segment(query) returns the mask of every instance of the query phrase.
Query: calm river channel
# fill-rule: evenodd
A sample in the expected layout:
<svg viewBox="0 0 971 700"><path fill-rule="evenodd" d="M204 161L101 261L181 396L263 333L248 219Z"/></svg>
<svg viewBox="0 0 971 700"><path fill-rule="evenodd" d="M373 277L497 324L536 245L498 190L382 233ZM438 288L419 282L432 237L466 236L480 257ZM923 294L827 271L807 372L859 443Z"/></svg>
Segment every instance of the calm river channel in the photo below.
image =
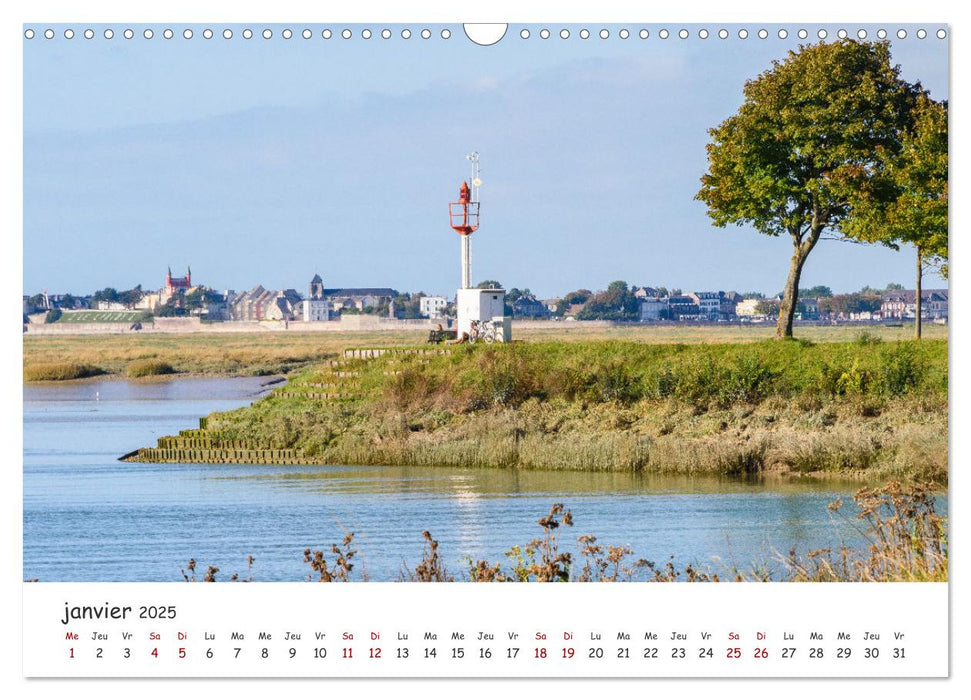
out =
<svg viewBox="0 0 971 700"><path fill-rule="evenodd" d="M328 548L353 531L357 551L353 580L397 581L404 566L413 566L422 558L422 531L429 530L438 541L449 569L459 579L465 558L507 561L503 553L540 535L536 522L558 501L573 512L575 527L560 529L562 547L578 553L577 536L591 533L603 544L631 546L636 555L663 564L672 554L677 563L707 566L724 575L733 567L748 571L755 566L781 571L779 560L794 545L802 553L817 547L861 543L852 521L830 515L826 505L837 496L849 502L856 485L827 482L801 483L603 474L344 466L274 466L122 463L116 458L136 448L154 444L158 437L196 426L200 416L249 404L265 390L263 378L228 379L180 378L144 383L112 379L24 386L24 578L45 581L177 581L190 557L202 567L219 566L221 580L236 572L248 578L247 556L255 557L252 575L256 581L301 581L311 572L302 555L305 547Z"/></svg>

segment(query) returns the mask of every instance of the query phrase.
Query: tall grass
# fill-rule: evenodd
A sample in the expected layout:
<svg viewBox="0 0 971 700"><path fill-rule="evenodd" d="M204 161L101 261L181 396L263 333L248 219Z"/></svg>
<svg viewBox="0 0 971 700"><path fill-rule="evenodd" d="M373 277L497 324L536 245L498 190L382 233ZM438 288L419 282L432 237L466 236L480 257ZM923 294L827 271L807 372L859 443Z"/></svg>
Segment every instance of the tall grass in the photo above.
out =
<svg viewBox="0 0 971 700"><path fill-rule="evenodd" d="M348 345L385 346L406 343L421 343L425 334L410 332L401 333L267 332L241 333L130 333L107 335L24 335L23 352L25 365L48 363L73 362L98 366L108 373L123 376L129 363L136 360L155 359L169 363L180 373L242 376L276 374L286 374L335 357Z"/></svg>
<svg viewBox="0 0 971 700"><path fill-rule="evenodd" d="M427 331L377 332L271 332L128 333L107 335L24 335L23 342L25 364L71 362L99 366L109 373L123 375L127 364L136 359L155 358L169 362L178 372L236 375L291 373L337 355L346 347L384 347L423 343ZM622 345L727 344L759 343L773 337L775 326L688 326L684 325L592 327L582 323L561 323L541 328L514 326L515 337L528 343L564 345L615 342ZM817 343L851 343L862 333L854 326L798 327L797 335ZM889 343L910 338L913 329L873 326L866 329L867 336ZM930 324L924 328L925 340L947 340L947 327Z"/></svg>
<svg viewBox="0 0 971 700"><path fill-rule="evenodd" d="M830 399L847 396L900 396L910 394L947 396L947 345L941 341L878 344L836 343L821 345L770 342L741 345L645 345L629 343L553 343L464 348L449 356L436 357L422 365L412 364L386 383L386 398L401 410L441 403L447 398L464 400L466 409L475 410L495 406L517 406L531 398L576 400L593 403L615 402L627 404L642 400L673 398L702 408L758 403L771 396L791 398L803 395Z"/></svg>
<svg viewBox="0 0 971 700"><path fill-rule="evenodd" d="M162 360L152 359L136 360L128 364L125 374L130 378L137 378L173 374L175 371L171 364Z"/></svg>
<svg viewBox="0 0 971 700"><path fill-rule="evenodd" d="M947 344L927 341L920 343L848 343L842 344L768 343L728 346L651 346L626 343L585 343L459 348L450 356L408 356L355 361L340 366L341 378L328 366L292 377L291 390L334 382L360 398L344 401L319 401L293 394L273 396L237 411L208 417L209 434L217 438L254 441L268 449L294 449L310 461L322 463L510 468L551 470L609 470L748 475L773 471L795 475L836 474L862 479L922 477L947 480Z"/></svg>
<svg viewBox="0 0 971 700"><path fill-rule="evenodd" d="M96 366L71 362L47 362L28 365L23 368L23 375L24 381L59 381L85 378L104 374L104 370Z"/></svg>
<svg viewBox="0 0 971 700"><path fill-rule="evenodd" d="M790 581L948 581L948 543L947 520L936 512L932 490L926 485L919 483L906 488L896 481L879 488L858 490L853 498L859 511L854 515L844 513L844 503L838 499L830 504L830 510L855 523L867 545L862 552L845 547L834 553L829 548L810 551L805 557L799 557L793 550L785 561Z"/></svg>

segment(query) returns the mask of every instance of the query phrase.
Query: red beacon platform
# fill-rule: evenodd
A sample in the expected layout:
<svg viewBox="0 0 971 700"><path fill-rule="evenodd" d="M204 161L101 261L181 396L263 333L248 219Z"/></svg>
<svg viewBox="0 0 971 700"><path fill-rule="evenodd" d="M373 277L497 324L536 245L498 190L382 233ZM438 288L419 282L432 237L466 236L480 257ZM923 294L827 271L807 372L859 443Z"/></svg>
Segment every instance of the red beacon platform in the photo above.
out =
<svg viewBox="0 0 971 700"><path fill-rule="evenodd" d="M468 236L479 227L479 203L471 201L471 191L467 182L463 182L460 189L459 202L453 202L449 203L450 224L453 229L461 235Z"/></svg>

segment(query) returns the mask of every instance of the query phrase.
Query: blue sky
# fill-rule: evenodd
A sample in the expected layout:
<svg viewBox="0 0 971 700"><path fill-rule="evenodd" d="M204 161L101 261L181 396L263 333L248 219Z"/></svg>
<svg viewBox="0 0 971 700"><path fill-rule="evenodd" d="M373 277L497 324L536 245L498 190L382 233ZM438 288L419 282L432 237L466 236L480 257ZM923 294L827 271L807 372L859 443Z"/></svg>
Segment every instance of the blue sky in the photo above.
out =
<svg viewBox="0 0 971 700"><path fill-rule="evenodd" d="M451 294L459 282L459 241L447 225L446 206L469 171L464 154L478 149L482 160L482 227L473 237L473 279L492 278L551 297L579 287L602 288L615 279L680 288L778 292L783 286L792 244L741 228L715 229L694 197L705 168L706 130L737 110L743 84L800 43L791 24L788 39L754 37L661 39L652 25L648 39L595 38L539 39L539 26L527 25L532 37L523 41L516 24L495 47L477 47L453 24L448 38L404 38L393 24L394 39L322 37L282 39L277 25L272 39L241 39L242 26L232 26L233 39L202 39L202 26L192 25L194 39L162 39L163 26L152 25L156 38L121 38L125 26L113 25L115 38L62 39L63 26L54 25L59 38L24 40L24 292L88 292L101 287L159 286L169 265L178 274L191 264L196 281L221 289L304 287L316 271L328 286L377 286ZM912 285L911 253L823 241L808 260L802 284L827 284L840 292L896 281ZM905 79L920 80L936 99L947 98L947 40L917 38L891 43Z"/></svg>

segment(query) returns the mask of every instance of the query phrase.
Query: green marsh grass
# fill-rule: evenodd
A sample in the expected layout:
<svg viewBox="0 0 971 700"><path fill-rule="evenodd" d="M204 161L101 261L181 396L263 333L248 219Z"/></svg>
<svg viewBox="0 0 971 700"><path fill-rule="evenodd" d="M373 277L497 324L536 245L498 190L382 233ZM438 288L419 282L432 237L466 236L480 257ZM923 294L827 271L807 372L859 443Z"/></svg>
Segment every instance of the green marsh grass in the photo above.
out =
<svg viewBox="0 0 971 700"><path fill-rule="evenodd" d="M740 475L775 473L797 476L841 475L860 480L919 477L947 481L947 342L918 342L842 343L767 342L718 345L652 345L611 341L590 343L532 343L454 348L451 355L401 355L323 363L293 375L285 387L246 408L208 417L206 434L216 439L247 440L265 449L292 449L308 463L433 466ZM315 398L313 392L330 392L338 398Z"/></svg>

